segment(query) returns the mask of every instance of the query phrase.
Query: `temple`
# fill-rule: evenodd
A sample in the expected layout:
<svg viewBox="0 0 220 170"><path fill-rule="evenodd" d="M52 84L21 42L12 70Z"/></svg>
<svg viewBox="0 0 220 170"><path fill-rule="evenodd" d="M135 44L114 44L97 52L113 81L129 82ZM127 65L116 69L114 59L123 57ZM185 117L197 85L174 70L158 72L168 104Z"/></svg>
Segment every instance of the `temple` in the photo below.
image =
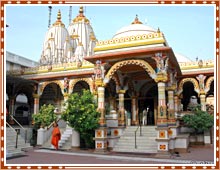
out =
<svg viewBox="0 0 220 170"><path fill-rule="evenodd" d="M47 31L43 44L42 54L39 61L39 66L28 68L23 68L13 71L7 70L7 87L6 91L8 98L7 106L10 113L16 114L15 103L19 94L25 94L28 100L27 104L30 109L30 113L37 114L40 108L43 104L53 104L61 113L64 109L62 104L68 99L68 95L75 92L79 92L83 89L88 89L93 93L97 100L98 104L98 108L101 113L100 120L100 128L96 129L94 138L96 151L103 152L110 148L116 151L126 152L126 151L136 152L155 153L166 154L172 151L187 151L188 146L191 138L181 125L181 116L190 112L190 104L201 104L202 110L206 111L213 107L214 103L214 60L199 60L193 61L182 55L174 53L173 49L169 46L163 33L159 28L155 29L148 25L143 24L136 15L127 26L123 27L114 34L111 39L98 41L89 20L84 13L83 7L80 7L78 15L73 19L67 28L62 21L61 10L57 14L57 20L51 25ZM132 142L134 145L134 133L140 124L142 125L142 133L149 132L148 141L152 145L146 145L144 149L138 146L142 144L137 142L137 148L124 147L123 141L129 133L130 129ZM206 145L213 143L211 133L207 133L203 141ZM15 76L21 78L23 81L12 82L10 78ZM143 112L146 116L141 116ZM140 142L141 138L136 138Z"/></svg>

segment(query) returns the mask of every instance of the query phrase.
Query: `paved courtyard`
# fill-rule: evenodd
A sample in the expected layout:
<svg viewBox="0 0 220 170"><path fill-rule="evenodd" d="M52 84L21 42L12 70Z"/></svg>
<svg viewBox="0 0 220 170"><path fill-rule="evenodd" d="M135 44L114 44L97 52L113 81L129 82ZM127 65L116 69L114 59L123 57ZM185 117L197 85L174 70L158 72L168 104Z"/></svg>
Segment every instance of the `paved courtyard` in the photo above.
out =
<svg viewBox="0 0 220 170"><path fill-rule="evenodd" d="M82 165L87 164L85 165L92 164L92 165L99 164L108 164L113 165L133 164L138 166L142 165L146 166L150 164L171 164L172 166L176 164L180 165L181 164L206 164L212 165L214 162L214 150L213 146L209 147L199 146L201 147L190 147L190 153L182 153L178 156L174 155L167 159L161 159L157 158L153 155L139 154L121 154L117 153L109 152L105 154L96 154L91 151L74 150L70 151L60 151L45 149L35 148L26 152L24 156L18 157L13 158L6 160L6 165L12 166L16 164L20 165L29 164L50 164L54 165L67 164L67 166L73 165L77 165L81 164Z"/></svg>

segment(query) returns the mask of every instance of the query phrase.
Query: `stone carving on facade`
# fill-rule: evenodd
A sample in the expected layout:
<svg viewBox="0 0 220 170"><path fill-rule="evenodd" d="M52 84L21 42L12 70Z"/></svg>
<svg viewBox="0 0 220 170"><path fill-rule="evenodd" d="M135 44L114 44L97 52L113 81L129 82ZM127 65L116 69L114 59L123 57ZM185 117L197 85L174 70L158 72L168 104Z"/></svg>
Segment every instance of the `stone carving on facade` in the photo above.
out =
<svg viewBox="0 0 220 170"><path fill-rule="evenodd" d="M204 81L206 77L206 76L199 74L201 75L199 75L196 77L199 82L199 85L200 91L204 91L205 86Z"/></svg>
<svg viewBox="0 0 220 170"><path fill-rule="evenodd" d="M103 66L101 61L99 60L97 60L96 63L96 65L94 69L95 79L104 79L105 73L105 71L104 66Z"/></svg>
<svg viewBox="0 0 220 170"><path fill-rule="evenodd" d="M64 93L68 93L69 89L69 82L68 78L65 77L64 80Z"/></svg>
<svg viewBox="0 0 220 170"><path fill-rule="evenodd" d="M156 62L157 69L157 73L163 72L161 73L167 73L168 65L169 58L165 55L164 55L161 53L156 53L154 57L153 58Z"/></svg>

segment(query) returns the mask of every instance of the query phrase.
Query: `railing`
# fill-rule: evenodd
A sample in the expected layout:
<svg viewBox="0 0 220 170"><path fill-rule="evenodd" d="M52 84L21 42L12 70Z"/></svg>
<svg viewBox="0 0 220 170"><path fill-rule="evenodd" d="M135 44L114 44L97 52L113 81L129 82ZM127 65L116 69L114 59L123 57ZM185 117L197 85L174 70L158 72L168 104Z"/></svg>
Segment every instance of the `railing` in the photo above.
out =
<svg viewBox="0 0 220 170"><path fill-rule="evenodd" d="M27 129L24 128L14 117L10 115L11 119L13 119L20 128L24 130L25 134L25 135L24 139L26 144L27 139ZM18 133L20 132L18 130L14 130ZM14 128L13 127L13 129L14 129Z"/></svg>
<svg viewBox="0 0 220 170"><path fill-rule="evenodd" d="M135 150L137 148L136 135L137 132L140 126L140 136L142 136L142 129L141 122L135 131Z"/></svg>
<svg viewBox="0 0 220 170"><path fill-rule="evenodd" d="M6 125L10 127L11 129L15 131L16 135L15 148L17 148L18 140L18 132L19 134L18 130L16 130L7 122L6 121Z"/></svg>

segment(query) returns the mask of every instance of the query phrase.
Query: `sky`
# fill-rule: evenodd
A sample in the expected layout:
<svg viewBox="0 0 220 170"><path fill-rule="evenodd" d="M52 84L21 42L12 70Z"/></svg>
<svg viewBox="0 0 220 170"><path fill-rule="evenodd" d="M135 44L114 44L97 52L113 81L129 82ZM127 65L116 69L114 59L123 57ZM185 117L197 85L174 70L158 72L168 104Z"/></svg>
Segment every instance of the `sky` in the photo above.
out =
<svg viewBox="0 0 220 170"><path fill-rule="evenodd" d="M155 6L151 5L117 5L105 6L95 4L97 5L86 5L84 11L85 16L89 19L98 40L106 40L111 39L118 30L123 27L131 24L136 16L137 14L140 21L156 29L159 28L161 32L163 32L169 45L173 50L176 53L182 54L190 59L195 61L196 57L203 60L214 59L215 55L215 7L211 5L159 5ZM44 39L48 28L49 14L48 5L35 5L27 6L9 5L5 7L5 22L10 26L6 28L5 35L5 39L6 51L8 51L35 61L39 61L41 55ZM64 6L52 5L51 24L53 24L56 20L58 10L61 9L62 20L66 27L67 28L69 24L69 6ZM80 7L79 6L72 6L72 19L76 17Z"/></svg>

